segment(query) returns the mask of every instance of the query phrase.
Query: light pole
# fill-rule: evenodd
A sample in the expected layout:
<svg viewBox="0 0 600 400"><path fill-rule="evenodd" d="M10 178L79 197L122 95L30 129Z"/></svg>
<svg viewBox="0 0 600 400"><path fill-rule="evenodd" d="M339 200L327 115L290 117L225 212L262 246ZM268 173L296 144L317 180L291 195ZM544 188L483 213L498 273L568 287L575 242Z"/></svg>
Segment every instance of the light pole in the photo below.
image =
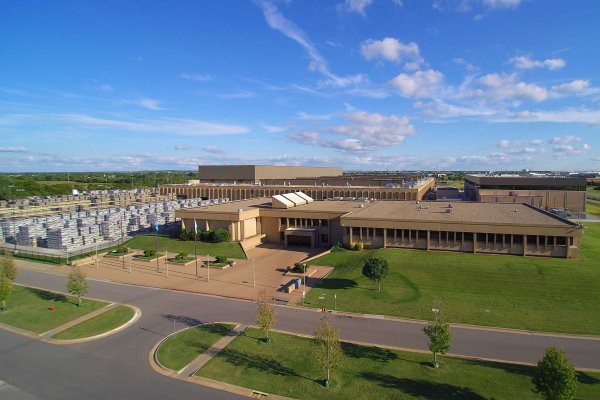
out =
<svg viewBox="0 0 600 400"><path fill-rule="evenodd" d="M197 222L195 218L194 221L194 251L195 261L196 277L198 277L198 267L197 248Z"/></svg>
<svg viewBox="0 0 600 400"><path fill-rule="evenodd" d="M435 318L435 323L437 323L439 314L440 313L440 309L438 308L432 308L432 312Z"/></svg>
<svg viewBox="0 0 600 400"><path fill-rule="evenodd" d="M96 269L98 269L98 245L96 241L95 243L95 259Z"/></svg>
<svg viewBox="0 0 600 400"><path fill-rule="evenodd" d="M256 287L256 283L255 268L255 261L253 257L252 262L253 279L253 285L254 289Z"/></svg>
<svg viewBox="0 0 600 400"><path fill-rule="evenodd" d="M207 253L207 282L210 282L210 263L209 256Z"/></svg>

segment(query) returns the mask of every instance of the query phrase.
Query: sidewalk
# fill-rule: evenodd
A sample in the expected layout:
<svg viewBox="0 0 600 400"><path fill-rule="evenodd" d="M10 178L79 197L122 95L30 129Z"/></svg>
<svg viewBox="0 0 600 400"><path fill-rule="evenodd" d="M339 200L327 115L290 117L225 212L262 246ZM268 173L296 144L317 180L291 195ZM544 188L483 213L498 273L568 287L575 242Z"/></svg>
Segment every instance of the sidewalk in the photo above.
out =
<svg viewBox="0 0 600 400"><path fill-rule="evenodd" d="M80 323L90 319L98 315L108 311L120 305L116 303L111 303L111 304L87 314L58 327L43 333L38 336L42 339L51 339L54 335Z"/></svg>
<svg viewBox="0 0 600 400"><path fill-rule="evenodd" d="M246 325L238 324L227 335L220 339L204 352L197 357L188 365L178 372L179 375L190 377L196 373L201 368L207 363L224 348L228 345L239 335L246 329Z"/></svg>
<svg viewBox="0 0 600 400"><path fill-rule="evenodd" d="M259 290L264 289L271 291L274 297L283 303L294 304L301 298L302 289L289 294L277 290L289 282L291 278L284 276L288 267L318 253L313 249L287 249L263 246L248 250L248 260L236 260L235 266L223 269L199 267L203 263L199 260L198 276L196 276L196 266L194 262L187 266L168 263L163 259L157 261L141 261L130 258L122 259L100 256L97 269L95 263L80 266L88 278L151 287L206 294L248 300L255 300ZM71 266L44 264L15 258L18 267L66 275L70 272ZM307 291L332 270L328 267L317 267L317 271L307 282Z"/></svg>

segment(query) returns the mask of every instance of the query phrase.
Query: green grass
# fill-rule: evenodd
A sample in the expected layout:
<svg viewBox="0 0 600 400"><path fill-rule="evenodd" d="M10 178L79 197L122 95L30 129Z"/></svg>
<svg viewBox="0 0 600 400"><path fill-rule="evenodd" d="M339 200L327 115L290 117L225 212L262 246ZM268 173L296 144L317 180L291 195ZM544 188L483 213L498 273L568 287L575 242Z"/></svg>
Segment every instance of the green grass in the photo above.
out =
<svg viewBox="0 0 600 400"><path fill-rule="evenodd" d="M271 333L272 342L268 344L259 339L265 335L255 329L248 329L198 371L197 375L265 392L302 399L439 399L537 399L542 398L533 392L532 378L534 371L533 367L442 357L438 358L442 367L435 369L430 367L431 356L427 354L395 351L374 347L369 347L343 343L342 347L344 355L339 367L332 372L332 386L326 389L320 384L325 374L313 358L317 346L313 340L285 334ZM600 374L578 372L577 399L592 399L600 393Z"/></svg>
<svg viewBox="0 0 600 400"><path fill-rule="evenodd" d="M77 298L61 294L17 285L13 285L13 292L7 300L7 310L0 312L0 323L9 325L35 333L39 334L55 328L91 312L107 305L107 303L83 298L81 307L77 307ZM49 309L53 304L55 308L54 312Z"/></svg>
<svg viewBox="0 0 600 400"><path fill-rule="evenodd" d="M127 306L121 305L74 326L63 331L52 337L55 339L66 340L85 338L93 336L107 332L127 323L134 315L134 310Z"/></svg>
<svg viewBox="0 0 600 400"><path fill-rule="evenodd" d="M333 308L334 293L337 295L337 309L361 313L381 314L418 319L432 319L431 308L439 299L444 314L451 322L545 331L600 335L600 319L597 312L600 306L600 223L587 223L578 259L539 258L501 255L489 255L411 250L389 249L355 252L344 250L330 253L311 262L317 265L336 266L335 270L307 295L307 306ZM370 256L386 257L390 264L390 275L383 281L381 292L377 292L376 285L361 275L363 261ZM317 299L325 293L325 300Z"/></svg>
<svg viewBox="0 0 600 400"><path fill-rule="evenodd" d="M587 201L586 204L586 213L594 215L600 217L600 202L592 201Z"/></svg>
<svg viewBox="0 0 600 400"><path fill-rule="evenodd" d="M187 365L199 355L203 353L221 338L226 335L233 329L233 325L219 324L208 324L197 327L194 327L183 331L167 339L159 348L157 354L157 358L162 365L173 370L178 371Z"/></svg>
<svg viewBox="0 0 600 400"><path fill-rule="evenodd" d="M197 255L207 255L215 256L219 255L231 258L244 259L246 258L240 245L236 242L209 243L197 241ZM175 253L181 253L194 254L194 241L184 241L164 236L158 236L159 246L159 251L167 251ZM156 247L156 237L152 235L145 235L136 237L128 241L126 245L131 248L144 249Z"/></svg>

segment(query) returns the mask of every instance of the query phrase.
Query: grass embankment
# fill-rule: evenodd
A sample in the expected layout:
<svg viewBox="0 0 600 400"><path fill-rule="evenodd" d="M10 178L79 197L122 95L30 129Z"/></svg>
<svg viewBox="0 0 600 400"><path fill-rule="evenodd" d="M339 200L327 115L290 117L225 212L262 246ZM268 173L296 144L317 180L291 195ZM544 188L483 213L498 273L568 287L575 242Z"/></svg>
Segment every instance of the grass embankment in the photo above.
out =
<svg viewBox="0 0 600 400"><path fill-rule="evenodd" d="M77 298L61 294L17 285L13 285L13 292L7 300L7 310L0 312L0 322L9 325L38 334L42 333L55 328L107 305L108 303L86 299L82 300L81 308L77 306ZM51 306L55 307L54 311L50 310Z"/></svg>
<svg viewBox="0 0 600 400"><path fill-rule="evenodd" d="M77 339L90 337L104 333L123 325L133 318L135 311L129 307L121 305L74 326L63 331L52 337L55 339L68 340Z"/></svg>
<svg viewBox="0 0 600 400"><path fill-rule="evenodd" d="M169 337L166 341L162 343L157 352L158 361L164 366L173 370L178 371L190 363L199 355L203 353L221 338L226 335L233 329L233 325L219 324L206 324L201 326L188 329Z"/></svg>
<svg viewBox="0 0 600 400"><path fill-rule="evenodd" d="M219 255L231 258L244 259L246 258L240 244L236 242L210 243L197 241L197 255L207 255L215 256ZM194 254L194 241L184 241L164 236L158 236L159 246L159 251L168 251L174 253L181 253ZM130 248L142 249L155 248L156 244L156 237L152 235L137 236L129 241L125 244Z"/></svg>
<svg viewBox="0 0 600 400"><path fill-rule="evenodd" d="M271 333L272 342L268 344L262 341L263 333L255 329L248 329L199 370L197 375L261 391L302 399L472 399L540 399L539 395L533 392L532 378L534 371L533 367L442 357L439 369L430 368L431 356L427 354L388 350L383 348L360 346L346 343L342 344L343 358L338 369L332 370L332 387L324 388L321 383L325 374L313 358L317 347L313 340L285 334ZM578 372L579 382L576 399L593 399L600 391L600 374Z"/></svg>
<svg viewBox="0 0 600 400"><path fill-rule="evenodd" d="M600 200L598 201L589 201L589 199L586 203L586 213L594 215L600 217Z"/></svg>
<svg viewBox="0 0 600 400"><path fill-rule="evenodd" d="M411 250L389 249L355 252L344 250L330 253L309 263L337 267L321 284L307 293L307 306L333 308L334 293L337 295L337 309L362 313L381 314L420 319L432 319L431 307L440 300L443 312L450 322L544 331L600 335L600 319L597 312L600 306L600 223L587 223L578 259L539 258L499 255L488 255ZM382 283L381 293L377 291L376 285L361 275L362 264L369 255L383 257L390 262L390 274ZM319 299L324 293L325 301Z"/></svg>

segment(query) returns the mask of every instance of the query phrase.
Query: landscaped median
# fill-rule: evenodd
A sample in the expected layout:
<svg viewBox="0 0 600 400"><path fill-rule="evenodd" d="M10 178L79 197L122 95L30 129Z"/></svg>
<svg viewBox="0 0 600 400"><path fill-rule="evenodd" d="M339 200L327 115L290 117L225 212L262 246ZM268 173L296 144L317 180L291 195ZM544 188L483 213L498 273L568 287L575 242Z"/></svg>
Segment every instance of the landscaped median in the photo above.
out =
<svg viewBox="0 0 600 400"><path fill-rule="evenodd" d="M459 323L551 332L600 335L600 319L597 311L600 307L600 223L588 223L584 230L579 259L566 259L456 253L430 252L418 250L388 249L355 251L345 250L335 251L311 261L311 265L334 266L335 270L307 294L304 306L334 309L358 313L378 314L423 320L432 319L431 309L438 303L447 319L453 323ZM390 265L390 275L382 281L381 291L361 273L364 262L370 256L383 257Z"/></svg>
<svg viewBox="0 0 600 400"><path fill-rule="evenodd" d="M271 343L263 342L264 333L256 329L248 328L197 372L198 376L264 392L301 399L414 399L418 398L445 399L489 399L540 399L539 395L533 392L532 378L535 371L534 367L448 357L441 358L441 367L437 369L431 368L431 358L429 354L417 353L342 343L343 355L339 367L332 372L331 387L325 388L322 384L324 373L315 360L317 345L313 339L280 333L270 333ZM593 399L600 391L600 374L578 372L577 399Z"/></svg>
<svg viewBox="0 0 600 400"><path fill-rule="evenodd" d="M135 318L137 312L132 307L124 305L123 304L104 312L80 323L64 330L53 336L52 339L59 340L76 340L97 337L125 326Z"/></svg>
<svg viewBox="0 0 600 400"><path fill-rule="evenodd" d="M220 339L228 334L234 327L234 325L214 323L189 328L170 336L160 345L156 351L156 360L164 367L175 371L179 371L190 363L198 356L206 351L215 343Z"/></svg>
<svg viewBox="0 0 600 400"><path fill-rule="evenodd" d="M83 299L79 308L77 297L70 296L40 289L14 284L12 293L7 302L7 309L0 313L0 323L9 328L14 328L25 334L32 334L53 340L69 340L90 339L103 336L129 324L140 314L139 310L127 305L113 305L99 300Z"/></svg>

